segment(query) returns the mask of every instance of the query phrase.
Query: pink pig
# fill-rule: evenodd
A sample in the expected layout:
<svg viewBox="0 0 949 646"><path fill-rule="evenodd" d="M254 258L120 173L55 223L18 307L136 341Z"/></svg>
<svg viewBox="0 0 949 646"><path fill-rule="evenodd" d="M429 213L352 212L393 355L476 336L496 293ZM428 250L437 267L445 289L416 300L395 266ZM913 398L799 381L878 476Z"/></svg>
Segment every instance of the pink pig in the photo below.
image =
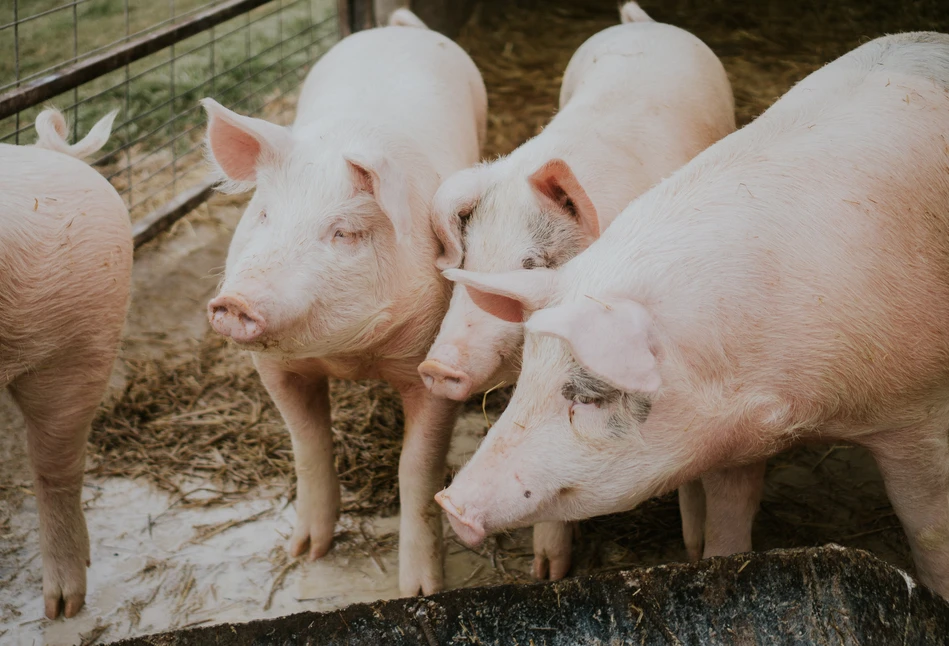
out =
<svg viewBox="0 0 949 646"><path fill-rule="evenodd" d="M696 154L736 129L732 91L721 62L701 40L674 26L654 22L633 1L620 8L622 22L591 37L574 54L564 74L559 113L541 133L504 158L456 173L443 184L435 196L435 229L444 248L439 267L492 272L560 266L588 246L633 199L692 159ZM500 383L516 382L524 334L519 305L498 319L478 308L463 285L455 286L450 307L427 359L418 368L428 388L435 394L460 401ZM533 572L536 577L562 578L570 568L572 527L560 522L535 527ZM684 516L690 552L701 551L702 520L698 509ZM694 495L684 499L683 511L690 512L689 500L704 501L700 485L693 485Z"/></svg>
<svg viewBox="0 0 949 646"><path fill-rule="evenodd" d="M406 415L405 439L399 469L401 508L400 549L400 591L406 595L435 592L443 586L441 516L432 498L444 483L446 453L459 404L428 393L416 372L448 306L450 286L434 267L439 248L430 223L430 204L443 178L478 161L486 125L486 92L478 70L465 52L450 40L427 28L408 10L398 10L388 26L352 34L333 47L313 68L304 83L293 127L287 128L233 113L207 98L204 102L209 118L207 138L211 154L232 189L257 188L233 237L219 294L207 306L212 328L253 352L258 372L287 424L292 438L297 474L297 523L290 542L291 554L320 558L330 549L340 504L340 489L333 459L328 378L385 379L401 393Z"/></svg>
<svg viewBox="0 0 949 646"><path fill-rule="evenodd" d="M922 32L877 38L807 77L753 123L709 148L676 174L631 204L597 242L562 268L492 274L450 270L445 274L486 296L475 301L500 315L520 307L529 311L521 377L513 400L470 462L438 498L463 540L476 544L489 532L544 521L561 521L625 510L713 470L754 464L803 440L850 441L867 447L877 459L892 504L908 536L921 581L949 597L949 122L949 35Z"/></svg>
<svg viewBox="0 0 949 646"><path fill-rule="evenodd" d="M129 300L133 245L128 210L108 181L79 159L94 153L107 142L115 112L101 119L83 140L71 146L66 143L67 125L59 111L45 110L36 120L38 143L34 146L0 145L0 280L0 387L7 386L24 417L40 522L40 548L43 564L43 590L46 616L54 620L61 612L71 618L83 607L90 554L89 540L81 503L86 444L91 420L105 392L114 365Z"/></svg>

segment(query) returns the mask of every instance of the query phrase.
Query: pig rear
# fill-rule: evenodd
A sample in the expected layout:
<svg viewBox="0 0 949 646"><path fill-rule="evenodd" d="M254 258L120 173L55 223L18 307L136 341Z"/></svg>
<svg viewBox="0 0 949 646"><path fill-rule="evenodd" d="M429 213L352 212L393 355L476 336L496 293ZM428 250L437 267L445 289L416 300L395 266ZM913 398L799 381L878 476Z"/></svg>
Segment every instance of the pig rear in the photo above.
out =
<svg viewBox="0 0 949 646"><path fill-rule="evenodd" d="M84 604L89 541L80 501L89 425L106 388L112 370L128 304L133 242L128 214L121 198L100 174L74 157L91 155L107 141L114 113L101 120L84 140L71 146L65 142L65 121L59 113L48 109L37 118L38 146L0 145L0 192L5 197L0 213L0 386L7 386L24 417L40 522L40 547L43 563L43 592L47 617L74 616Z"/></svg>

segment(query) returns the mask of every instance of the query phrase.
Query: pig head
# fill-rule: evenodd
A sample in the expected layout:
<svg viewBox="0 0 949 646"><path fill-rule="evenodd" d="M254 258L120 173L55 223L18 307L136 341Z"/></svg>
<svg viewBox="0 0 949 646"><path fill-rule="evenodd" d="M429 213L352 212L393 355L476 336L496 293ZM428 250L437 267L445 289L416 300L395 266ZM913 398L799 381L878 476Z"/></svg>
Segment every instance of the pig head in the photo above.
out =
<svg viewBox="0 0 949 646"><path fill-rule="evenodd" d="M567 163L557 157L535 168L514 159L464 170L452 176L439 188L434 201L433 225L444 250L437 263L443 269L462 267L472 271L499 272L521 269L548 269L561 265L596 239L605 223L600 221L595 207ZM457 284L437 337L419 371L427 387L437 395L460 401L502 383L511 384L517 380L523 337L523 318L520 306L504 307L507 301L469 285Z"/></svg>
<svg viewBox="0 0 949 646"><path fill-rule="evenodd" d="M455 531L469 544L478 544L487 534L533 523L557 520L577 520L631 508L648 497L682 484L669 478L674 473L691 475L688 466L693 447L651 432L649 418L655 414L660 394L660 343L647 308L633 301L606 296L561 298L557 272L537 270L487 274L454 270L445 272L447 277L488 296L478 303L495 316L509 311L534 312L526 321L525 361L513 398L472 459L436 499L448 514Z"/></svg>
<svg viewBox="0 0 949 646"><path fill-rule="evenodd" d="M344 349L353 352L376 342L399 315L392 306L413 291L442 290L430 268L436 252L428 227L414 219L427 217L427 206L419 196L432 193L438 176L426 158L404 159L412 154L410 146L399 146L399 142L338 128L321 132L319 124L290 129L234 113L208 98L203 101L209 120L206 145L222 177L224 191L256 190L233 236L219 293L207 306L212 328L249 349L299 356L325 356ZM410 177L402 169L414 168Z"/></svg>

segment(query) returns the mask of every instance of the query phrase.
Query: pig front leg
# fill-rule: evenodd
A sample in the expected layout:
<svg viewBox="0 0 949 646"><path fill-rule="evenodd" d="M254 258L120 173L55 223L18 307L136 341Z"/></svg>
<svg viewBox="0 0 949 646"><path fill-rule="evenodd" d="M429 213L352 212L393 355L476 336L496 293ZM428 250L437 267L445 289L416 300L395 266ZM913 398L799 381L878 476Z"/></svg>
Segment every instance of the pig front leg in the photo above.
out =
<svg viewBox="0 0 949 646"><path fill-rule="evenodd" d="M442 512L433 498L444 486L447 454L452 431L462 403L436 397L420 384L401 392L405 413L405 435L399 467L399 483L401 514L399 550L399 573L400 591L403 596L429 595L443 588Z"/></svg>
<svg viewBox="0 0 949 646"><path fill-rule="evenodd" d="M290 543L290 554L295 557L305 554L311 561L324 556L330 549L340 508L340 487L334 461L331 427L328 378L324 375L297 372L273 359L258 357L255 362L261 378L286 423L291 436L297 480L297 521Z"/></svg>
<svg viewBox="0 0 949 646"><path fill-rule="evenodd" d="M881 472L889 499L907 535L920 581L943 597L949 600L949 436L947 419L917 427L880 434L864 442L874 456Z"/></svg>
<svg viewBox="0 0 949 646"><path fill-rule="evenodd" d="M77 354L69 362L31 372L16 379L11 385L11 392L25 419L29 456L34 473L35 493L39 515L40 545L43 567L43 591L46 617L54 620L62 611L66 617L74 617L83 606L86 592L86 569L90 562L89 536L81 505L81 497L85 463L85 448L92 419L106 387L114 356L96 358L87 362Z"/></svg>
<svg viewBox="0 0 949 646"><path fill-rule="evenodd" d="M752 551L752 525L760 504L764 483L766 460L752 464L708 472L702 475L701 483L705 493L705 536L704 557L723 556Z"/></svg>
<svg viewBox="0 0 949 646"><path fill-rule="evenodd" d="M532 565L532 573L535 578L555 581L563 578L569 571L571 566L573 537L578 528L577 523L569 522L544 522L533 526L533 539L534 559Z"/></svg>
<svg viewBox="0 0 949 646"><path fill-rule="evenodd" d="M690 561L697 561L702 558L704 546L706 510L705 492L701 480L697 479L680 486L678 496L682 525L683 537L687 554Z"/></svg>

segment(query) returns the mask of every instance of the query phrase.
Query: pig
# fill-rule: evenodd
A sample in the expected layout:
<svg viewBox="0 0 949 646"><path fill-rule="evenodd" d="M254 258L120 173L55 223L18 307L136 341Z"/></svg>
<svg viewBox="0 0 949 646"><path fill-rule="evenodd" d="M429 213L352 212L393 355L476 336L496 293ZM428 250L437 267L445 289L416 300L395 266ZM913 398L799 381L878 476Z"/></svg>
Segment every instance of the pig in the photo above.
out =
<svg viewBox="0 0 949 646"><path fill-rule="evenodd" d="M560 111L541 133L504 158L461 171L448 179L435 194L435 230L443 246L438 267L491 272L558 267L587 247L634 198L693 158L698 153L736 128L732 90L721 62L702 41L682 29L653 21L634 1L620 7L621 23L589 37L573 56L566 69L560 95ZM419 372L432 393L460 401L498 384L516 382L523 336L519 309L503 321L479 309L463 285L456 285L438 336ZM555 522L535 527L533 574L539 578L560 579L570 570L572 527ZM702 486L693 484L692 495L682 500L686 543L691 554L702 549Z"/></svg>
<svg viewBox="0 0 949 646"><path fill-rule="evenodd" d="M108 139L116 112L103 117L82 140L70 146L66 141L67 125L61 113L49 108L36 118L37 143L32 146L0 145L0 312L0 387L7 387L23 416L38 512L45 615L51 619L74 616L83 608L90 555L89 537L81 504L87 438L93 416L106 390L117 354L129 300L133 246L130 221L126 205L107 180L80 159L98 151Z"/></svg>
<svg viewBox="0 0 949 646"><path fill-rule="evenodd" d="M452 269L444 274L482 295L474 301L501 316L518 308L527 316L522 373L512 400L469 463L437 498L463 541L476 545L488 533L536 522L561 521L625 510L714 470L743 469L804 440L845 441L866 447L876 458L891 502L908 537L921 582L949 598L949 122L949 35L918 31L874 39L805 78L754 122L710 147L683 168L630 204L596 242L561 268L491 274Z"/></svg>
<svg viewBox="0 0 949 646"><path fill-rule="evenodd" d="M439 247L431 226L431 201L443 178L478 161L486 127L487 96L481 75L468 55L449 39L429 29L408 10L398 10L386 26L356 33L341 40L314 65L304 83L291 128L236 114L208 98L203 101L208 116L207 149L223 177L222 191L256 190L235 232L227 256L223 280L207 311L212 328L252 353L258 373L289 428L297 476L296 525L290 540L290 554L317 559L329 551L340 506L340 487L333 459L328 378L386 380L400 393L407 418L399 471L401 512L398 584L403 595L429 594L443 587L442 516L432 497L444 485L446 453L460 404L428 393L417 371L447 309L451 286L434 267Z"/></svg>

